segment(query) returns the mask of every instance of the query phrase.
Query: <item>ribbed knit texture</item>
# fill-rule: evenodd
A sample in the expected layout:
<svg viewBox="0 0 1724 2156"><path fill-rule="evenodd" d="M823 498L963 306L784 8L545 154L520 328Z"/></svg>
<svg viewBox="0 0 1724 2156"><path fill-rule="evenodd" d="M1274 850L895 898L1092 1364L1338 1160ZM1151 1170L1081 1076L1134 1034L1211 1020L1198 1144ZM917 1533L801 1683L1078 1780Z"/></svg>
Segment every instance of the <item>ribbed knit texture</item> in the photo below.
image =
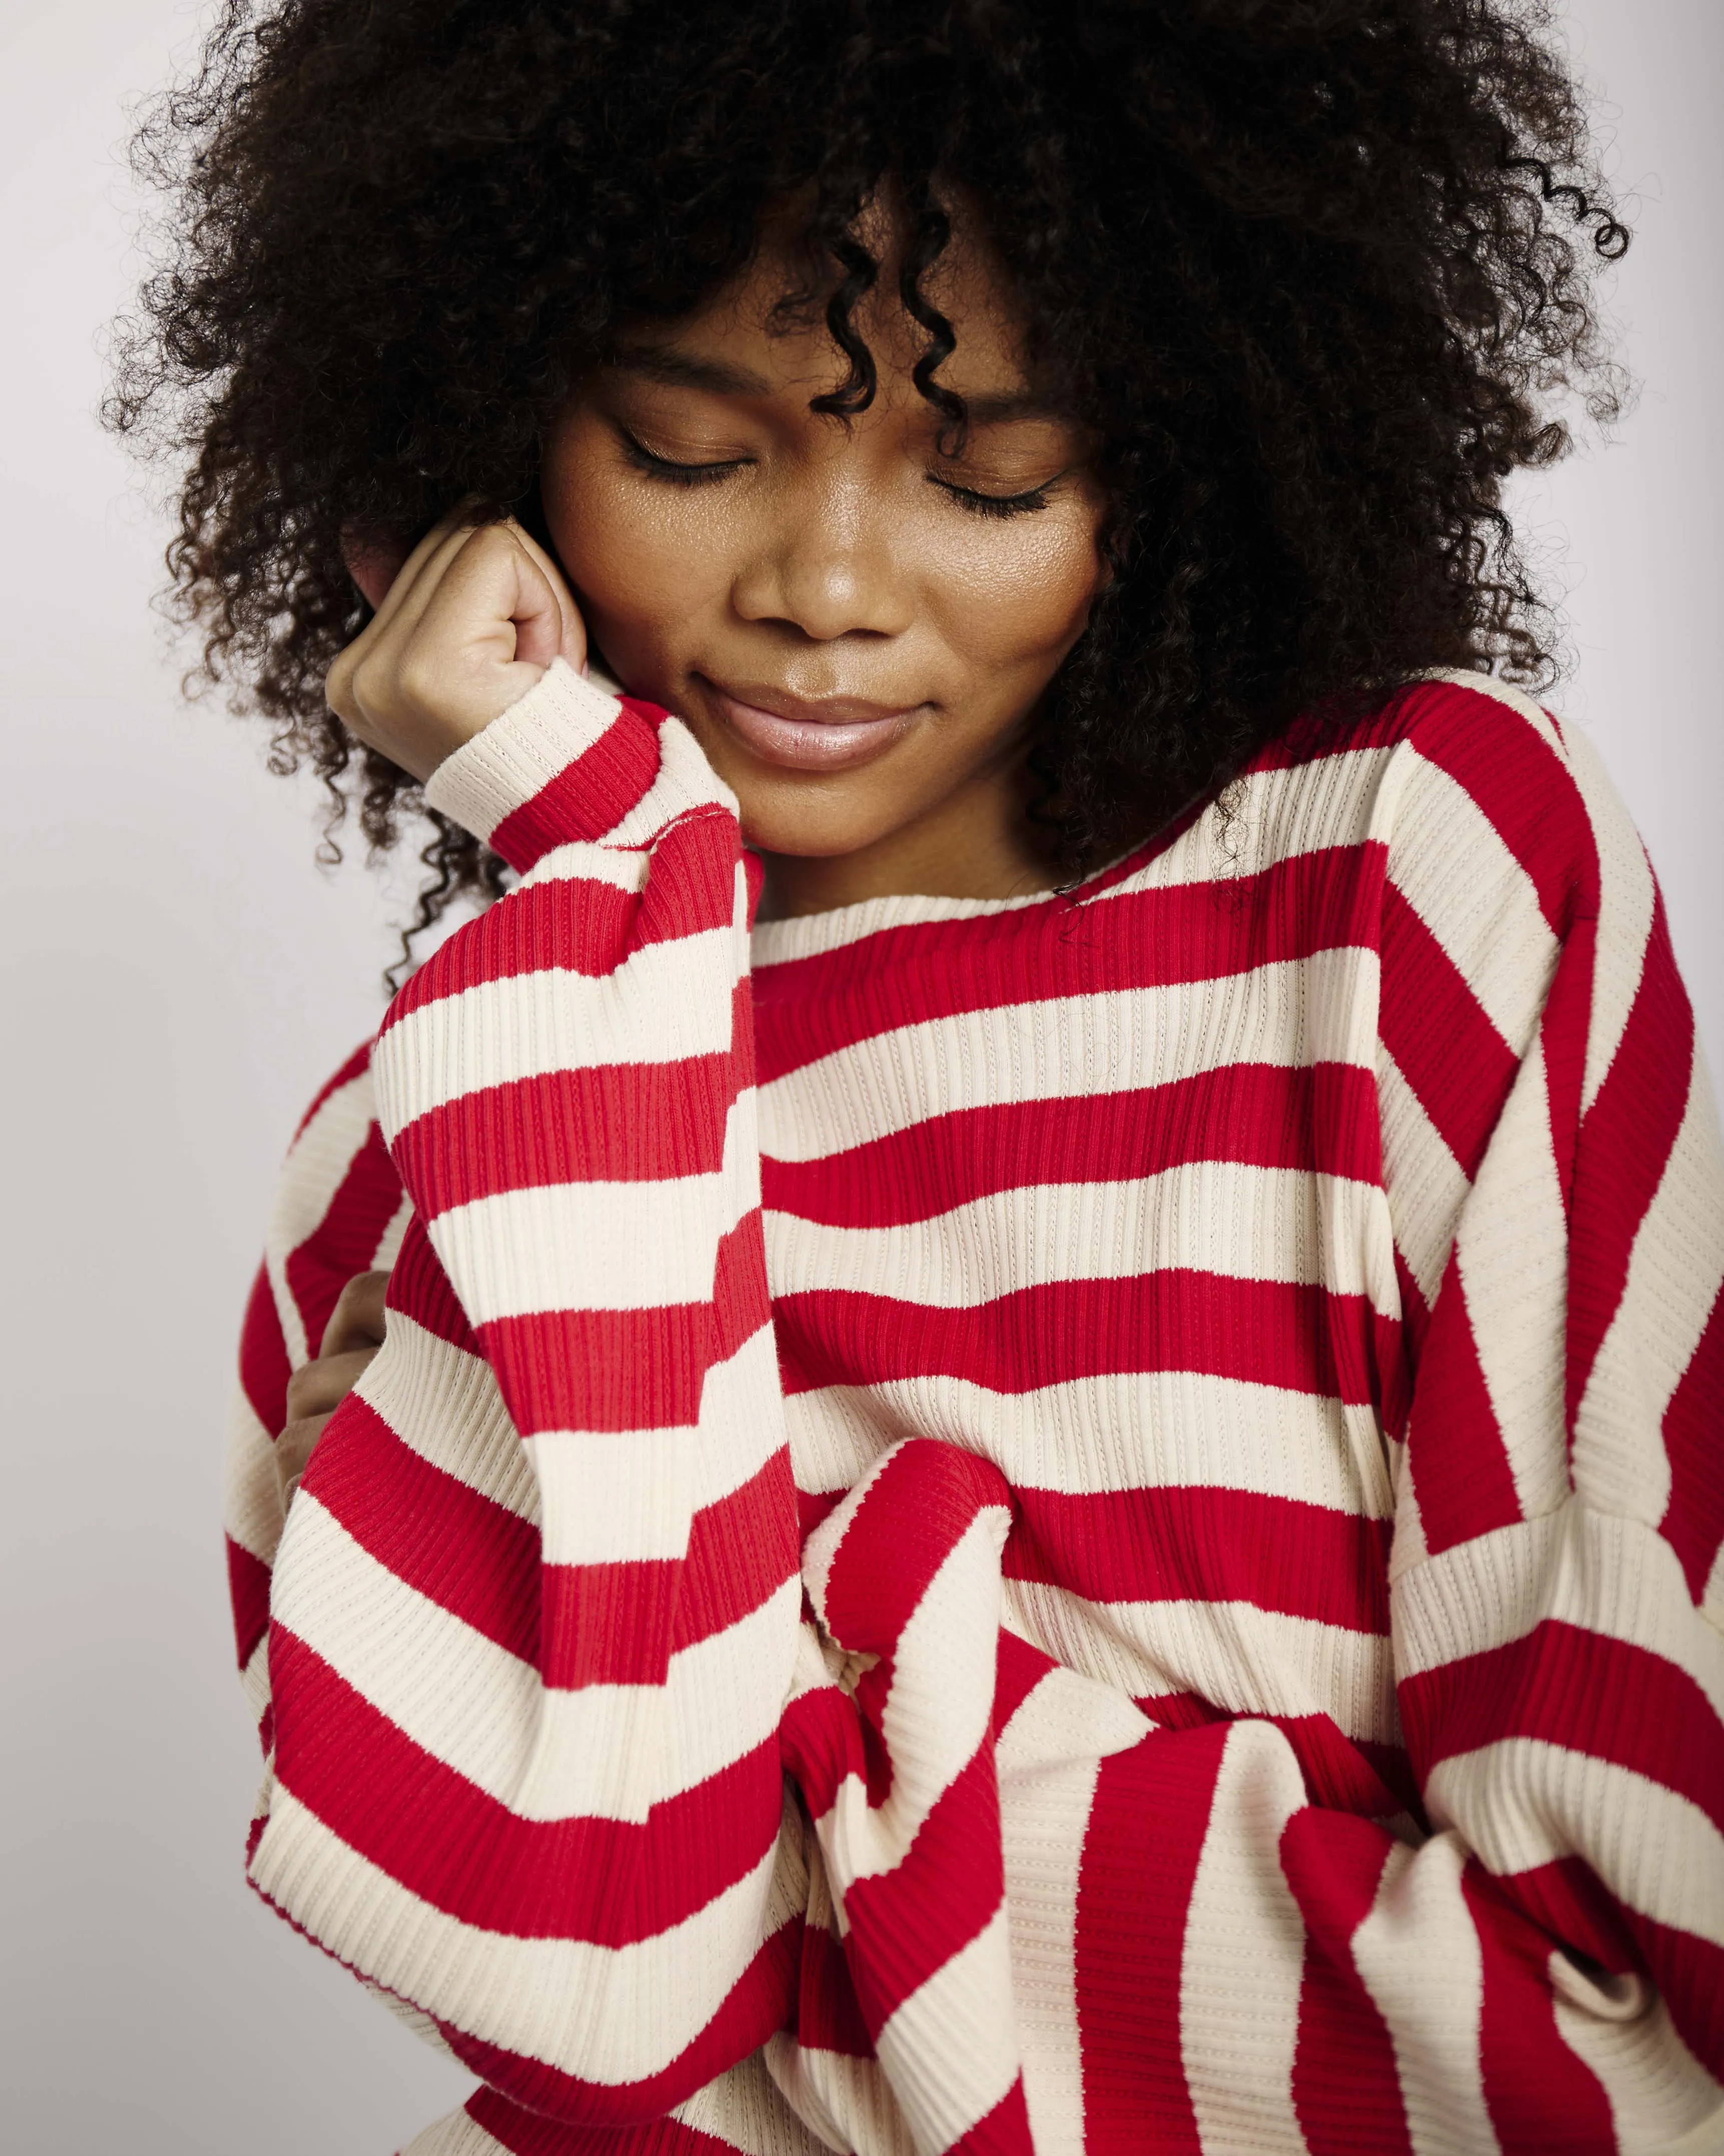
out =
<svg viewBox="0 0 1724 2156"><path fill-rule="evenodd" d="M439 949L314 1106L291 1150L246 1332L227 1516L240 1658L269 1760L249 1854L258 1891L484 2080L471 2104L412 2143L415 2156L1153 2152L1573 2153L1724 2146L1724 1175L1713 1109L1650 870L1588 746L1516 695L1470 676L1425 685L1340 742L1279 744L1249 767L1229 820L1209 810L1075 894L999 903L896 897L750 930L753 875L729 798L680 723L557 668L435 777L430 793L521 870L519 887ZM314 1352L344 1280L393 1264L387 1342L321 1441L283 1526L269 1450L290 1368Z"/></svg>

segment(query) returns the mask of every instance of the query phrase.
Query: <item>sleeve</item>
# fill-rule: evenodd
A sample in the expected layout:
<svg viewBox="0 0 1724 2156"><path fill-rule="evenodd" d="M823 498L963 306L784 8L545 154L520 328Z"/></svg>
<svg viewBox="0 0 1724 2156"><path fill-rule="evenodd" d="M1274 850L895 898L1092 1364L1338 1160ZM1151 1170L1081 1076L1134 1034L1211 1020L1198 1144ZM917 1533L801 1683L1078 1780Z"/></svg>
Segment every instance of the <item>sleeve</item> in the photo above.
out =
<svg viewBox="0 0 1724 2156"><path fill-rule="evenodd" d="M267 1232L265 1252L245 1306L225 1466L223 1522L232 1612L241 1679L267 1758L273 1738L267 1661L269 1583L284 1517L272 1447L286 1419L285 1390L290 1373L316 1354L341 1290L355 1274L393 1265L405 1225L408 1206L373 1114L368 1042L350 1056L319 1091L300 1122L280 1172Z"/></svg>
<svg viewBox="0 0 1724 2156"><path fill-rule="evenodd" d="M326 1430L292 1506L275 1563L268 1653L275 1747L250 1874L261 1893L332 1954L428 2020L496 2092L531 2111L594 2127L657 2118L757 2047L786 2018L804 1882L779 1849L786 1808L777 1736L801 1629L796 1515L773 1353L761 1225L746 944L751 900L733 806L678 721L602 694L562 665L438 772L429 793L520 871L518 886L444 945L397 996L370 1058L382 1139L413 1209L390 1286L386 1344Z"/></svg>
<svg viewBox="0 0 1724 2156"><path fill-rule="evenodd" d="M1072 2015L1080 2041L1084 2146L1183 2148L1590 2156L1724 2146L1724 1640L1721 1640L1724 1173L1713 1107L1650 870L1591 753L1531 706L1453 684L1418 696L1378 798L1382 883L1378 1066L1386 1201L1400 1275L1408 1375L1389 1439L1397 1486L1388 1622L1402 1728L1418 1784L1417 1817L1378 1820L1315 1803L1285 1733L1265 1718L1155 1730L1050 1766L1066 1672L1048 1672L1018 1705L996 1703L1008 1859L1065 1771L1082 1852L1073 1868ZM1059 1840L1043 1829L1038 1861L1050 1874Z"/></svg>

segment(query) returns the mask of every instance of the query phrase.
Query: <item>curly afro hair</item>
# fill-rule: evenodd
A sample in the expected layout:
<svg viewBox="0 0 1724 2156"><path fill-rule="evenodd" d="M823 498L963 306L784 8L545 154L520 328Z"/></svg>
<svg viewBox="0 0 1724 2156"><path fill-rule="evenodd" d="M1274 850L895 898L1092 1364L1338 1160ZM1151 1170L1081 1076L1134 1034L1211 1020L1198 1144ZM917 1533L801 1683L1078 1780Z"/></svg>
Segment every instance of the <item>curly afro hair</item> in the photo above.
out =
<svg viewBox="0 0 1724 2156"><path fill-rule="evenodd" d="M466 496L534 520L539 449L550 416L630 320L676 318L748 266L767 211L804 204L831 335L849 369L835 404L866 403L874 362L850 316L880 268L860 237L866 206L888 187L906 233L900 295L928 338L918 382L936 405L951 330L919 286L947 239L953 189L978 210L1030 321L1032 366L1100 439L1112 582L1054 685L1034 757L1062 860L1073 873L1154 829L1303 713L1350 713L1434 666L1476 665L1537 683L1552 670L1541 613L1501 505L1506 476L1562 452L1565 398L1609 417L1619 380L1598 331L1593 273L1628 244L1599 182L1580 98L1553 44L1545 0L229 0L196 71L147 116L137 155L172 203L168 252L122 336L110 423L187 460L169 561L179 608L203 630L203 672L275 721L277 767L310 760L377 849L421 803L407 775L351 742L323 703L325 671L368 615L342 563L344 528L415 534ZM420 927L459 892L498 890L500 865L437 819Z"/></svg>

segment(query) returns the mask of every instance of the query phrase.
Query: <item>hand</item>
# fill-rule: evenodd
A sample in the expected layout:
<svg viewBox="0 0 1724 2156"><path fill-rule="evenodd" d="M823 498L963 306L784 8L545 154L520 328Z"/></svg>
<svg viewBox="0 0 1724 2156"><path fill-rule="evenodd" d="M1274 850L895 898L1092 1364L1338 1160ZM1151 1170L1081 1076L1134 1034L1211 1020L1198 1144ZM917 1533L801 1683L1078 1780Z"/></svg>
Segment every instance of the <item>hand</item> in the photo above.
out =
<svg viewBox="0 0 1724 2156"><path fill-rule="evenodd" d="M326 701L357 738L420 780L528 691L559 654L578 670L586 658L585 627L556 563L516 521L476 524L464 510L433 528L398 567L394 551L378 542L351 541L347 555L350 569L377 612L372 620L338 658L326 679Z"/></svg>
<svg viewBox="0 0 1724 2156"><path fill-rule="evenodd" d="M275 1458L285 1510L331 1415L357 1382L383 1342L385 1332L384 1296L389 1275L372 1270L353 1277L344 1287L324 1333L319 1357L295 1371L288 1383L286 1397L289 1420L275 1442Z"/></svg>

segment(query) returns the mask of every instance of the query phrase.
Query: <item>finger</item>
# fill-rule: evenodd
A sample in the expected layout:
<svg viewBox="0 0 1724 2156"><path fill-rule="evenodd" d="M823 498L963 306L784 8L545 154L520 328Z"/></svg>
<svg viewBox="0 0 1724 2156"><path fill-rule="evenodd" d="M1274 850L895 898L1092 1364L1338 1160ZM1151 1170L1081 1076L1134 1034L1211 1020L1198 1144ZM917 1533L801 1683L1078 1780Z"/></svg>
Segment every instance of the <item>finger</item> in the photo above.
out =
<svg viewBox="0 0 1724 2156"><path fill-rule="evenodd" d="M377 1351L373 1345L346 1353L322 1356L294 1373L285 1390L289 1418L295 1420L332 1411L352 1389Z"/></svg>
<svg viewBox="0 0 1724 2156"><path fill-rule="evenodd" d="M505 527L537 567L557 596L563 628L561 640L554 656L560 655L577 671L584 666L588 652L584 621L559 564L520 524L511 518Z"/></svg>
<svg viewBox="0 0 1724 2156"><path fill-rule="evenodd" d="M321 1353L324 1358L363 1348L375 1348L384 1342L386 1324L385 1299L390 1275L386 1270L371 1270L353 1276L345 1284L323 1335Z"/></svg>
<svg viewBox="0 0 1724 2156"><path fill-rule="evenodd" d="M471 532L459 556L447 566L422 618L428 650L447 649L452 659L463 646L475 657L482 651L488 667L521 665L531 670L523 682L533 681L562 649L567 619L555 583L509 526L492 526ZM478 633L480 624L488 624L488 633Z"/></svg>
<svg viewBox="0 0 1724 2156"><path fill-rule="evenodd" d="M388 683L451 563L458 557L474 532L469 512L463 511L443 520L419 542L391 587L381 609L333 663L326 681L326 701L359 741L388 752L387 745L374 737L373 712L368 709L367 696L374 697L376 682Z"/></svg>
<svg viewBox="0 0 1724 2156"><path fill-rule="evenodd" d="M364 654L376 649L406 613L412 619L423 608L438 578L434 575L428 583L424 572L443 558L452 558L473 528L480 510L476 500L468 500L439 520L410 547L395 535L377 533L351 524L343 528L341 542L344 562L373 609L373 618L338 657L328 679L328 702L341 716L348 716L338 700L345 683Z"/></svg>
<svg viewBox="0 0 1724 2156"><path fill-rule="evenodd" d="M275 1460L284 1507L290 1501L329 1419L326 1414L290 1423L275 1441Z"/></svg>

